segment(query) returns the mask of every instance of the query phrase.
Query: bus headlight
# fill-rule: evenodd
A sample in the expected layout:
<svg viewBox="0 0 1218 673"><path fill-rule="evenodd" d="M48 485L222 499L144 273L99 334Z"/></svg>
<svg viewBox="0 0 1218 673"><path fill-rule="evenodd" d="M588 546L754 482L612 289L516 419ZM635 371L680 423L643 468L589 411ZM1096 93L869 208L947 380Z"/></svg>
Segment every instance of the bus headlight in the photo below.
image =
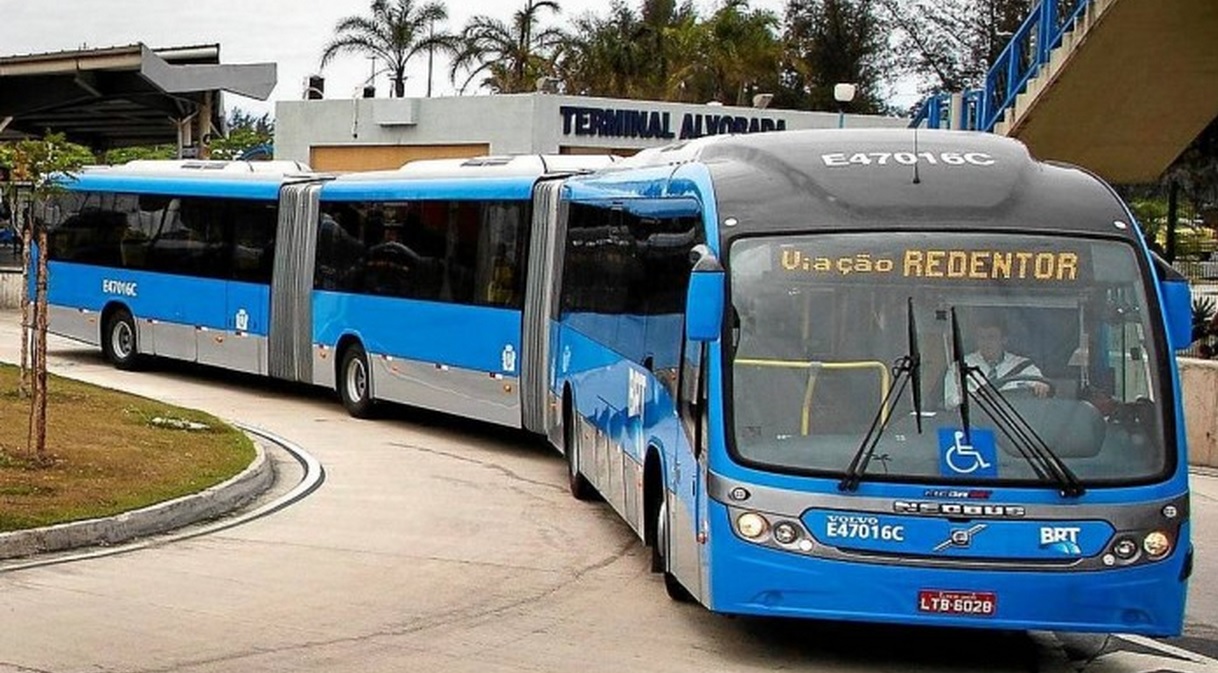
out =
<svg viewBox="0 0 1218 673"><path fill-rule="evenodd" d="M792 523L784 521L774 525L773 532L774 539L780 543L785 544L791 544L795 542L799 539L800 535L799 529Z"/></svg>
<svg viewBox="0 0 1218 673"><path fill-rule="evenodd" d="M740 515L737 519L737 526L740 534L749 539L757 539L764 535L767 531L769 526L765 518L758 514L750 512L747 512Z"/></svg>
<svg viewBox="0 0 1218 673"><path fill-rule="evenodd" d="M1143 541L1143 548L1151 558L1161 558L1169 553L1171 549L1171 541L1167 534L1160 531L1155 531L1146 535Z"/></svg>
<svg viewBox="0 0 1218 673"><path fill-rule="evenodd" d="M1129 560L1136 556L1138 549L1137 543L1132 539L1126 538L1122 538L1113 545L1112 551L1117 557L1123 560Z"/></svg>

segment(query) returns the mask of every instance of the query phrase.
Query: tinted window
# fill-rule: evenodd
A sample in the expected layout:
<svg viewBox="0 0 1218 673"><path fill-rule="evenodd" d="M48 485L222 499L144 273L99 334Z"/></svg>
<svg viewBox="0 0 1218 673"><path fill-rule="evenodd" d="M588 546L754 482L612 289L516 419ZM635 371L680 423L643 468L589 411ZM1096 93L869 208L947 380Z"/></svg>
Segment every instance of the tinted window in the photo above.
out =
<svg viewBox="0 0 1218 673"><path fill-rule="evenodd" d="M524 280L523 275L529 205L525 202L432 201L324 203L319 220L315 287L321 289L438 301L519 308L523 303Z"/></svg>
<svg viewBox="0 0 1218 673"><path fill-rule="evenodd" d="M679 200L642 200L624 203L571 203L569 209L560 308L565 323L631 360L649 365L668 385L674 383L682 330L685 298L691 268L690 251L700 240L700 216L695 202ZM672 375L664 379L665 369Z"/></svg>
<svg viewBox="0 0 1218 673"><path fill-rule="evenodd" d="M596 204L576 203L570 204L562 296L563 311L614 314L652 315L682 313L690 270L689 253L699 238L698 217L693 203L681 209L679 202L660 204Z"/></svg>
<svg viewBox="0 0 1218 673"><path fill-rule="evenodd" d="M51 259L122 268L215 278L232 278L249 282L270 283L278 205L272 202L225 199L106 193L69 193L57 197L45 211L50 230L49 252Z"/></svg>

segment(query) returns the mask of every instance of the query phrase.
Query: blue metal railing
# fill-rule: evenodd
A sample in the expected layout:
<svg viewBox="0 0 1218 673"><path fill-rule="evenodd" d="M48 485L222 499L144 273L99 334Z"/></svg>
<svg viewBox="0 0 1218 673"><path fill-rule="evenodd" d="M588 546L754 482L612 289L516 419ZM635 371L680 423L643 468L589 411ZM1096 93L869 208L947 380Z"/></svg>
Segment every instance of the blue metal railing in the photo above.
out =
<svg viewBox="0 0 1218 673"><path fill-rule="evenodd" d="M1016 97L1049 59L1050 52L1061 44L1064 34L1073 29L1077 20L1086 10L1093 0L1041 0L1014 34L987 74L984 88L965 91L965 113L961 124L952 124L953 127L975 130L991 131L1006 109L1013 105ZM935 94L925 99L910 123L911 127L925 123L932 128L940 128L951 120L946 112L950 103L950 94Z"/></svg>

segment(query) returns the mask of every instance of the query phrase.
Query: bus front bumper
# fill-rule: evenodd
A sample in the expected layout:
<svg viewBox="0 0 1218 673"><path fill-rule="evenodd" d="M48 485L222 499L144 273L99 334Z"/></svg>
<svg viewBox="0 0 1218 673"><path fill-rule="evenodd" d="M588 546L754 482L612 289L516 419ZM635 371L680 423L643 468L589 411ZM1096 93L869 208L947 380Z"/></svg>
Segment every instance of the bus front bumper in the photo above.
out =
<svg viewBox="0 0 1218 673"><path fill-rule="evenodd" d="M724 613L976 628L1140 634L1151 636L1177 636L1182 630L1187 581L1186 560L1191 551L1183 544L1162 561L1152 564L1105 571L957 569L919 565L916 558L884 563L820 559L748 543L734 534L722 505L711 502L708 584L704 602L714 611ZM955 614L929 610L938 603L927 596L972 596L994 601L989 614Z"/></svg>

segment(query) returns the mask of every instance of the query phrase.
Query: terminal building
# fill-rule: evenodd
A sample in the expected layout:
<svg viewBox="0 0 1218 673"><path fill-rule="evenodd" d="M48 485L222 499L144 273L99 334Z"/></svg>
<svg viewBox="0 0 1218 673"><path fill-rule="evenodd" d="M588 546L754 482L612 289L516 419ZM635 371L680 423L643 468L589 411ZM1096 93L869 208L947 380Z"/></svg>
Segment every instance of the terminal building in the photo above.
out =
<svg viewBox="0 0 1218 673"><path fill-rule="evenodd" d="M429 98L380 99L376 98L282 101L276 103L275 159L303 162L320 171L345 171L394 169L411 160L516 154L604 154L631 155L643 149L708 135L819 128L908 126L908 120L901 118L717 105L699 105L537 93Z"/></svg>

